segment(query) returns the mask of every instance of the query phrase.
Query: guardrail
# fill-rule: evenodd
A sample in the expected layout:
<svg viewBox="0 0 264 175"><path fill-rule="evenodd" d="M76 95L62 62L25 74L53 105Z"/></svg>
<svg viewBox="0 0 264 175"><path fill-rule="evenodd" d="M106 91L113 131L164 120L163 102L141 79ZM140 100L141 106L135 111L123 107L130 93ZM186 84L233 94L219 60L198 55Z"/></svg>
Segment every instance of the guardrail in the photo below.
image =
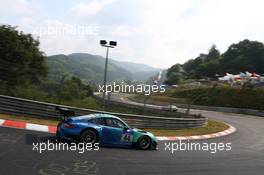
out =
<svg viewBox="0 0 264 175"><path fill-rule="evenodd" d="M55 110L56 106L68 108L75 111L76 115L84 115L94 113L102 113L114 115L119 117L126 121L130 126L140 128L171 128L169 129L178 128L188 128L201 127L207 122L207 118L203 117L197 118L174 118L154 116L146 116L129 114L125 114L100 111L89 109L80 108L49 103L36 101L31 100L8 96L0 95L0 113L20 115L37 117L58 119L60 117L59 112Z"/></svg>

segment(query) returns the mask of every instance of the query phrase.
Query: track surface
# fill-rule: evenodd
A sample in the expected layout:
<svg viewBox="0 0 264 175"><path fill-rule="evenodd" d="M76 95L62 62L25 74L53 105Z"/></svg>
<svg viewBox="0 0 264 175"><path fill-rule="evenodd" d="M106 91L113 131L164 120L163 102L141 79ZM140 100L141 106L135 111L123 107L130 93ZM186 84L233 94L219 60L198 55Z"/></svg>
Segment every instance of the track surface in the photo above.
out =
<svg viewBox="0 0 264 175"><path fill-rule="evenodd" d="M97 151L86 152L80 155L78 152L64 151L52 151L41 153L32 150L32 142L54 140L54 136L47 133L36 132L0 127L0 174L6 175L21 174L19 175L33 174L54 175L63 174L67 175L82 174L110 174L114 175L139 174L192 174L203 175L207 174L220 175L226 174L235 175L253 175L255 174L262 175L264 171L264 118L242 115L216 112L191 110L195 113L201 113L206 117L225 121L231 124L237 128L237 133L221 138L199 141L200 142L215 142L232 143L232 151L220 151L214 154L207 151L177 151L173 154L167 150L165 151L164 146L165 142L159 142L159 151L144 151L133 149L111 148L101 148Z"/></svg>

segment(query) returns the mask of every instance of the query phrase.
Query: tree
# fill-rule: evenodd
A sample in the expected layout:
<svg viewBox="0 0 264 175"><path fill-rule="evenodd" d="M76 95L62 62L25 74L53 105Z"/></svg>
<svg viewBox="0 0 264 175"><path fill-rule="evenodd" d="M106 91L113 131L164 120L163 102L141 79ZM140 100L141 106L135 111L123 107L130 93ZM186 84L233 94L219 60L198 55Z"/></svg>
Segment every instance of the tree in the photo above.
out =
<svg viewBox="0 0 264 175"><path fill-rule="evenodd" d="M180 64L176 64L174 65L170 68L168 69L167 74L167 80L165 82L166 84L171 85L177 84L180 83L180 82L182 78L182 74L181 69L182 69Z"/></svg>
<svg viewBox="0 0 264 175"><path fill-rule="evenodd" d="M216 45L213 44L211 48L210 48L208 53L206 57L206 61L219 60L221 55L220 56L220 52L217 50Z"/></svg>
<svg viewBox="0 0 264 175"><path fill-rule="evenodd" d="M244 71L263 73L264 61L264 47L263 43L256 41L251 41L246 39L238 43L234 44L231 45L228 49L222 56L221 63L220 61L222 73L228 72L232 73L236 73Z"/></svg>
<svg viewBox="0 0 264 175"><path fill-rule="evenodd" d="M217 49L215 45L211 45L213 46L209 49L208 54L205 54L201 53L197 58L190 60L183 64L183 68L187 73L189 78L193 78L198 79L205 77L208 77L213 78L218 71L219 62L221 58L221 54L220 53Z"/></svg>
<svg viewBox="0 0 264 175"><path fill-rule="evenodd" d="M39 50L39 41L34 39L31 34L25 34L21 31L19 31L14 27L7 25L1 25L0 28L0 81L1 85L5 85L8 89L12 89L19 85L20 86L31 84L38 84L46 76L47 72L47 68L44 53Z"/></svg>
<svg viewBox="0 0 264 175"><path fill-rule="evenodd" d="M56 93L55 94L56 97L59 101L60 104L63 101L70 101L76 99L84 99L84 98L92 95L93 93L93 92L90 86L88 85L83 84L82 80L77 77L71 77L71 79L64 79L60 84L56 84L58 85ZM46 91L45 89L44 91Z"/></svg>
<svg viewBox="0 0 264 175"><path fill-rule="evenodd" d="M246 39L238 43L233 44L229 47L225 53L221 54L217 49L215 45L212 45L207 54L200 54L199 56L184 63L182 66L185 72L185 77L192 79L211 78L215 78L215 74L223 74L227 72L231 73L236 74L240 72L246 72L244 71L255 72L261 74L264 72L263 68L264 66L264 44L260 42L256 41L251 41ZM168 81L173 82L177 81L179 77L177 79L177 73L175 77L170 73L168 73ZM173 68L168 69L172 72L178 72ZM175 80L172 79L175 78Z"/></svg>
<svg viewBox="0 0 264 175"><path fill-rule="evenodd" d="M212 46L209 50L208 54L206 55L204 63L200 66L202 66L202 75L206 77L214 78L217 73L218 73L219 63L219 62L221 58L220 52L217 50L215 45L212 45Z"/></svg>

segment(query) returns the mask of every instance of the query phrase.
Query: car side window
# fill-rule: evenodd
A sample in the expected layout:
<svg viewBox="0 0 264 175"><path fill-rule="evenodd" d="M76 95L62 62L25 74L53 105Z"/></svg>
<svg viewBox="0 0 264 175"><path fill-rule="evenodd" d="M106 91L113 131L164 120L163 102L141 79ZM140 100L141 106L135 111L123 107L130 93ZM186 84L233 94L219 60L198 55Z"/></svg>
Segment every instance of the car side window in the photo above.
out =
<svg viewBox="0 0 264 175"><path fill-rule="evenodd" d="M105 123L103 119L101 118L92 118L94 119L90 119L89 122L99 125L105 125Z"/></svg>
<svg viewBox="0 0 264 175"><path fill-rule="evenodd" d="M122 122L116 119L106 118L105 121L106 121L106 125L112 127L120 128L124 128L125 126Z"/></svg>

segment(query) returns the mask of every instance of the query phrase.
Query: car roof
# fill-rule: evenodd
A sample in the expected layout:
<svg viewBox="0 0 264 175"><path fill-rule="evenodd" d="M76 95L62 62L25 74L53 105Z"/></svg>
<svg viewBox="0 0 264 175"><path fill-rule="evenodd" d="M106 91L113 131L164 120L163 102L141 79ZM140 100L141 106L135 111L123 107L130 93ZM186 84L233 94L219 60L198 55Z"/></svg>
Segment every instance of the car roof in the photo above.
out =
<svg viewBox="0 0 264 175"><path fill-rule="evenodd" d="M100 113L102 114L96 114L96 117L99 118L112 118L121 119L119 117L112 115L108 114L104 114Z"/></svg>
<svg viewBox="0 0 264 175"><path fill-rule="evenodd" d="M97 113L93 113L95 114L91 114L75 117L74 116L74 120L91 119L94 118L115 118L120 120L120 118L113 115L107 114Z"/></svg>

